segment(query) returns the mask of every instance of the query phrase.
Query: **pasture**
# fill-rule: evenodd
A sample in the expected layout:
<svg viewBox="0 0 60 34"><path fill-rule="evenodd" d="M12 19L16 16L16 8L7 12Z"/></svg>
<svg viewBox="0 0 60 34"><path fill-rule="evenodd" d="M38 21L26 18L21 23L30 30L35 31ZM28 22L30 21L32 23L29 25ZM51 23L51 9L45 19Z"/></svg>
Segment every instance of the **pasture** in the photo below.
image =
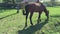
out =
<svg viewBox="0 0 60 34"><path fill-rule="evenodd" d="M0 34L60 34L60 7L47 7L47 8L49 11L49 17L50 15L49 20L46 24L44 21L46 18L45 13L44 15L44 11L41 15L42 22L41 20L40 24L37 24L38 13L34 13L33 17L32 18L33 22L32 20L33 24L33 25L32 27L28 18L28 24L27 28L23 29L25 25L25 17L22 13L22 9L20 9L19 13L16 13L16 9L0 9Z"/></svg>

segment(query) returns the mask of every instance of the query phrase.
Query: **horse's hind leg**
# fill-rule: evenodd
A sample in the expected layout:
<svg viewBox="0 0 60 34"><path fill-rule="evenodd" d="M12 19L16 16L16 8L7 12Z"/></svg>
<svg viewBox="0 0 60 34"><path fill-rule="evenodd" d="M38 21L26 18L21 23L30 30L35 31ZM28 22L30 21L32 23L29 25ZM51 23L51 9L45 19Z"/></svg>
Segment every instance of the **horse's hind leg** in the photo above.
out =
<svg viewBox="0 0 60 34"><path fill-rule="evenodd" d="M33 25L32 20L33 12L31 12L30 15L30 21L31 25Z"/></svg>
<svg viewBox="0 0 60 34"><path fill-rule="evenodd" d="M26 13L26 17L25 28L27 25L27 20L29 12L27 10Z"/></svg>

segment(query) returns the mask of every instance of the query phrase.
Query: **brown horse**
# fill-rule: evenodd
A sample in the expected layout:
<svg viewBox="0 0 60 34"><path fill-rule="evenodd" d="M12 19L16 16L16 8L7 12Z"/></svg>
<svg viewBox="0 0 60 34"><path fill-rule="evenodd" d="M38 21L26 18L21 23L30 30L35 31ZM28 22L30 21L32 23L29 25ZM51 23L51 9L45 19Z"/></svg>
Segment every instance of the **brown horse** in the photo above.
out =
<svg viewBox="0 0 60 34"><path fill-rule="evenodd" d="M32 23L32 19L31 19L33 15L34 12L38 12L39 13L39 16L38 16L38 23L39 23L39 21L41 21L40 16L42 12L45 12L46 16L47 16L47 20L49 19L49 12L46 8L42 3L30 3L25 6L25 11L23 10L23 15L26 15L26 23L25 23L25 26L27 26L27 18L28 18L28 15L30 11L30 23L31 23L31 25L33 25L33 23ZM26 12L25 12L26 11Z"/></svg>

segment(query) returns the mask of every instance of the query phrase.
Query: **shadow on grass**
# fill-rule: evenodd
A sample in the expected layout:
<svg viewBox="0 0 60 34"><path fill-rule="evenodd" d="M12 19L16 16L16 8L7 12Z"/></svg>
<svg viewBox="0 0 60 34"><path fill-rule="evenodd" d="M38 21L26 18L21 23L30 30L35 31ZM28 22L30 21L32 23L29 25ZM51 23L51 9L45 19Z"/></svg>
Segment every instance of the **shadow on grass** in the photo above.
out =
<svg viewBox="0 0 60 34"><path fill-rule="evenodd" d="M60 15L52 15L49 17L60 17Z"/></svg>
<svg viewBox="0 0 60 34"><path fill-rule="evenodd" d="M42 23L31 26L26 29L20 30L19 29L18 34L32 34L41 29L44 25L48 23L48 21L46 21L42 22Z"/></svg>
<svg viewBox="0 0 60 34"><path fill-rule="evenodd" d="M17 14L18 13L13 13L15 14L8 15L4 17L0 18L0 20L7 17Z"/></svg>

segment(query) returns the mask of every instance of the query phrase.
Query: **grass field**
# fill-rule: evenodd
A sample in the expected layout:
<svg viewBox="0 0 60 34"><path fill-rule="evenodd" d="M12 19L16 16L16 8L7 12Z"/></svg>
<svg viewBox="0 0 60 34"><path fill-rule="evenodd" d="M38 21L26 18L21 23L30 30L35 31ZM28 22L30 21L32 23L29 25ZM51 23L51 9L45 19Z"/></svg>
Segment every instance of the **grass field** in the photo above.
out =
<svg viewBox="0 0 60 34"><path fill-rule="evenodd" d="M28 24L27 28L23 30L23 29L25 25L25 17L22 13L22 10L20 10L20 11L17 15L16 10L17 9L1 9L0 12L0 34L60 34L60 7L48 7L46 8L50 11L49 12L50 17L48 22L46 24L44 21L46 18L45 13L44 15L44 11L41 16L42 22L41 20L40 24L37 24L37 21L38 13L34 13L33 18L32 17L33 23L34 25L32 27L28 18Z"/></svg>

